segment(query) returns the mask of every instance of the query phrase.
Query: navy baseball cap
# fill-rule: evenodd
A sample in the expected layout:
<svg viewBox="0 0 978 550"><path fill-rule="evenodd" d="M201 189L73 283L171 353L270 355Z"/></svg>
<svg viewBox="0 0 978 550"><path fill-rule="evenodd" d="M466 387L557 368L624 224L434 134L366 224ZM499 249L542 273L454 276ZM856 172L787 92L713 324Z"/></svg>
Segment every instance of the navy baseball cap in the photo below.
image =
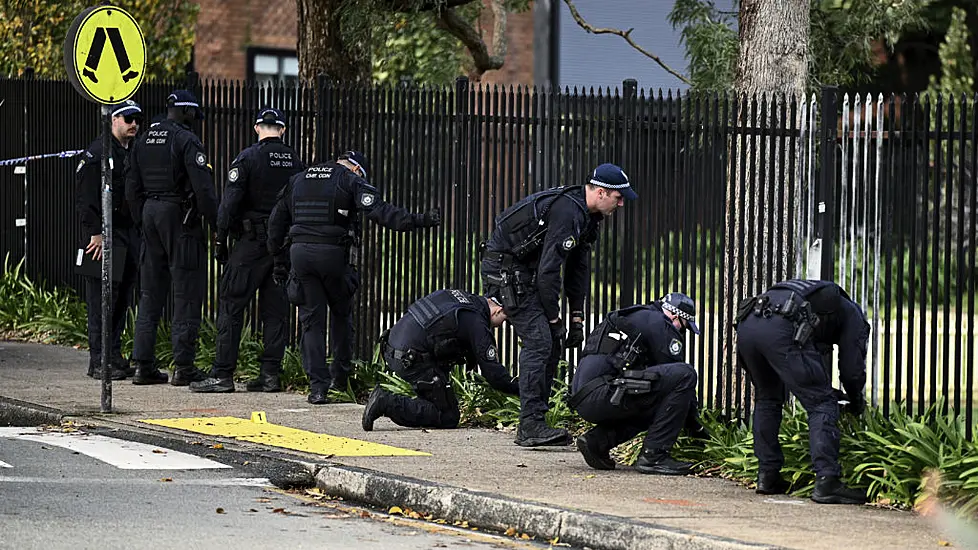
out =
<svg viewBox="0 0 978 550"><path fill-rule="evenodd" d="M195 96L189 90L174 90L167 98L167 107L192 107L196 109L196 118L200 120L204 120L204 114L199 102Z"/></svg>
<svg viewBox="0 0 978 550"><path fill-rule="evenodd" d="M364 179L367 179L368 172L370 168L368 159L363 153L353 150L349 150L340 155L339 160L346 160L350 162L361 169Z"/></svg>
<svg viewBox="0 0 978 550"><path fill-rule="evenodd" d="M265 124L278 125L284 127L286 126L285 117L282 112L274 108L269 107L265 107L258 112L255 124Z"/></svg>
<svg viewBox="0 0 978 550"><path fill-rule="evenodd" d="M123 102L115 104L110 107L112 116L141 115L142 111L141 107L133 100L127 100Z"/></svg>
<svg viewBox="0 0 978 550"><path fill-rule="evenodd" d="M590 184L612 190L619 191L625 200L634 200L639 197L630 186L628 177L619 166L609 163L605 163L600 165L595 169L589 182Z"/></svg>

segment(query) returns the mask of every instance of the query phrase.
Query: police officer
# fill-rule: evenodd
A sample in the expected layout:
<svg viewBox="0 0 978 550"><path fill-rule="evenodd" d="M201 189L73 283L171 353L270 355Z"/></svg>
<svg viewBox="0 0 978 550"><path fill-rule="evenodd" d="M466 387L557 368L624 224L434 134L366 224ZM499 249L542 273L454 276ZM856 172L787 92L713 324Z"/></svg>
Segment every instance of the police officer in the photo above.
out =
<svg viewBox="0 0 978 550"><path fill-rule="evenodd" d="M767 292L745 301L738 310L737 321L738 358L750 376L755 392L755 406L753 416L754 450L759 462L759 474L756 492L760 494L780 494L788 491L791 485L779 474L785 460L778 439L786 389L794 394L808 413L810 433L810 448L816 479L812 500L819 503L860 504L866 501L865 493L845 486L840 479L841 469L838 460L840 437L837 421L840 413L839 401L831 384L831 369L824 366L821 351L830 352L832 345L838 345L840 378L854 414L861 414L865 408L865 363L869 326L862 311L837 284L828 281L808 280L788 280L774 285Z"/></svg>
<svg viewBox="0 0 978 550"><path fill-rule="evenodd" d="M227 183L218 213L215 257L219 263L228 264L221 281L215 361L209 378L191 383L190 391L203 393L234 392L233 376L236 366L244 311L258 290L264 347L259 377L247 385L248 391L280 392L281 361L284 355L289 308L284 289L273 281L273 259L267 249L267 222L278 194L292 176L306 168L296 152L282 141L286 126L284 114L273 108L264 108L258 113L254 129L260 141L241 152L232 163L227 174ZM229 262L227 244L229 232L236 240Z"/></svg>
<svg viewBox="0 0 978 550"><path fill-rule="evenodd" d="M503 392L518 395L519 385L500 362L492 331L506 320L506 314L497 300L458 290L438 290L412 304L405 315L381 337L383 356L389 369L411 383L418 397L414 398L391 394L378 386L369 396L362 418L362 428L371 432L375 420L385 415L398 425L409 427L457 428L460 418L459 403L451 385L450 374L455 365L464 364L473 370L477 367L491 386Z"/></svg>
<svg viewBox="0 0 978 550"><path fill-rule="evenodd" d="M275 257L274 276L281 285L286 283L289 300L297 306L302 329L301 350L303 367L310 380L309 404L326 404L331 382L334 388L345 388L348 375L352 368L353 344L352 299L359 284L359 275L354 268L350 248L359 245L359 215L394 230L405 231L440 225L440 216L437 210L416 214L385 202L376 188L367 182L369 166L366 156L356 151L347 151L336 161L315 165L292 177L281 193L269 221L268 248ZM331 313L332 365L327 370L324 336L327 304ZM291 243L290 247L285 246L287 236ZM291 259L291 274L288 268Z"/></svg>
<svg viewBox="0 0 978 550"><path fill-rule="evenodd" d="M164 384L168 377L157 368L154 353L158 323L172 282L174 295L172 326L173 360L176 366L171 385L183 386L207 376L194 366L202 303L206 289L205 236L201 216L211 228L216 227L217 205L212 178L212 172L201 142L191 130L192 125L203 118L203 111L192 93L179 89L167 97L167 119L143 134L137 141L129 159L125 192L137 225L141 227L144 243L140 282L141 294L136 323L133 358L136 364L133 384Z"/></svg>
<svg viewBox="0 0 978 550"><path fill-rule="evenodd" d="M587 185L560 187L532 194L504 211L497 217L493 233L485 245L481 269L486 294L499 299L523 344L519 359L521 411L516 443L521 446L564 445L571 443L567 430L549 427L544 420L557 363L566 342L567 347L578 347L583 341L583 306L589 285L591 244L596 240L600 221L623 205L623 201L638 198L621 168L612 164L602 164L596 168ZM561 315L560 293L563 286L570 306L572 330L568 338Z"/></svg>
<svg viewBox="0 0 978 550"><path fill-rule="evenodd" d="M132 294L138 275L137 261L140 242L129 210L125 203L125 187L124 170L130 144L138 132L143 117L141 107L131 99L112 106L110 169L112 173L112 193L113 215L112 236L114 247L126 247L126 256L112 258L116 262L124 262L122 281L113 282L113 295L110 303L112 336L112 348L109 363L111 367L110 378L121 381L134 372L121 354L121 336L125 326ZM102 256L102 225L101 174L102 140L101 136L89 145L76 169L76 190L75 205L86 241L82 245L93 260L100 261ZM101 380L102 312L100 278L85 277L90 357L88 375Z"/></svg>
<svg viewBox="0 0 978 550"><path fill-rule="evenodd" d="M649 305L638 305L610 312L589 336L572 383L573 394L569 403L583 418L597 425L576 440L576 444L588 465L596 469L615 469L615 463L608 453L612 448L647 430L642 449L635 464L635 469L644 474L684 475L690 472L691 464L674 460L669 453L688 418L696 419L696 372L685 360L685 330L700 334L695 319L695 302L685 294L674 292ZM702 428L698 428L693 435L702 436Z"/></svg>

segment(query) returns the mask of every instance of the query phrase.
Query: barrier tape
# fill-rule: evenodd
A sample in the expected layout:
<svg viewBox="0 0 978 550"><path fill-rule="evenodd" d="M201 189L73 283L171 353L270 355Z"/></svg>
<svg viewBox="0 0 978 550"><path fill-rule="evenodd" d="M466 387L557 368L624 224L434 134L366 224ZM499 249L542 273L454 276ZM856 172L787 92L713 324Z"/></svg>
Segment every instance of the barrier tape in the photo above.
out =
<svg viewBox="0 0 978 550"><path fill-rule="evenodd" d="M69 151L64 151L57 153L42 154L5 160L0 160L0 166L9 166L46 158L70 158L78 155L84 152L86 150L71 150Z"/></svg>

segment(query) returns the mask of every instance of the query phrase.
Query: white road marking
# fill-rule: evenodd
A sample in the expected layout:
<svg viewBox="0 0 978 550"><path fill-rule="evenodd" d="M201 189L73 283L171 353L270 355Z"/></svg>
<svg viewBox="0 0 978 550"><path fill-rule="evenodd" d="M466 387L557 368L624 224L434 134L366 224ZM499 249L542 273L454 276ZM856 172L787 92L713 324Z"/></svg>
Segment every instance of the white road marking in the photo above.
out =
<svg viewBox="0 0 978 550"><path fill-rule="evenodd" d="M214 461L184 453L135 442L79 432L64 433L60 432L45 432L30 428L18 428L0 428L0 438L9 438L52 445L78 452L122 469L179 470L230 468L232 467Z"/></svg>
<svg viewBox="0 0 978 550"><path fill-rule="evenodd" d="M0 461L0 467L7 468L11 468L13 467L9 464L1 460Z"/></svg>
<svg viewBox="0 0 978 550"><path fill-rule="evenodd" d="M66 478L62 477L56 478L4 476L0 476L0 483L32 483L55 484L80 484L103 485L183 485L206 486L237 486L269 488L273 486L267 478L236 478L214 479L192 479L168 478L173 481L162 481L158 479L133 479L117 478L107 479L85 478Z"/></svg>

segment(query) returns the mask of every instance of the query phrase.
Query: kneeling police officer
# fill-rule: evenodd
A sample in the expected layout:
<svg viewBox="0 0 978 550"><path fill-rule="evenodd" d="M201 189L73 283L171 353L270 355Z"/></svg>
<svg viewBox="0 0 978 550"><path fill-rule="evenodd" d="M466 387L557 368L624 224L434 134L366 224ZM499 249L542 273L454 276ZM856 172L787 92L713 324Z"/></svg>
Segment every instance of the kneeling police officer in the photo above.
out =
<svg viewBox="0 0 978 550"><path fill-rule="evenodd" d="M685 329L699 335L699 329L695 322L695 303L687 295L675 292L647 305L638 305L610 312L589 336L573 380L570 404L583 418L597 425L576 440L576 444L588 465L595 469L608 470L616 468L609 454L611 449L647 430L641 453L634 468L644 474L683 475L690 473L692 464L675 460L668 454L682 429L696 413L696 372L689 363L684 362Z"/></svg>
<svg viewBox="0 0 978 550"><path fill-rule="evenodd" d="M370 394L362 418L362 428L371 432L375 420L385 415L398 425L410 427L453 428L458 426L460 415L458 400L451 386L450 375L452 367L457 364L467 364L470 369L477 367L492 387L509 394L519 395L519 385L500 362L492 329L501 325L507 318L502 306L493 299L458 290L439 290L415 302L398 322L381 337L384 358L389 369L411 383L418 397L412 398L392 394L378 387Z"/></svg>
<svg viewBox="0 0 978 550"><path fill-rule="evenodd" d="M812 500L819 503L838 504L862 504L867 500L863 492L846 487L840 479L841 469L839 462L840 434L837 423L840 412L838 395L831 385L831 370L823 364L823 353L830 353L833 344L839 347L840 378L853 413L861 414L865 408L865 363L869 326L862 311L837 284L828 281L810 280L788 280L774 285L768 291L741 304L737 317L738 358L750 376L755 392L755 406L753 416L754 450L759 462L759 473L756 492L760 494L782 494L790 490L790 484L779 474L785 460L778 440L786 389L795 395L808 413L810 433L810 449L816 477Z"/></svg>

